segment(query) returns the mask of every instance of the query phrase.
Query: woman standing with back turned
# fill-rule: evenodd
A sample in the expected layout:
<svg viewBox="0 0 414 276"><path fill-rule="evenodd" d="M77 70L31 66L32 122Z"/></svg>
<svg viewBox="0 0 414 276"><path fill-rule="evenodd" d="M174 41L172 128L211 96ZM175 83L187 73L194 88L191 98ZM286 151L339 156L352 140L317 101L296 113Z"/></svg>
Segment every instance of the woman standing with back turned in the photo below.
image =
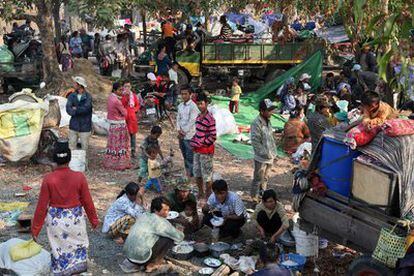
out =
<svg viewBox="0 0 414 276"><path fill-rule="evenodd" d="M43 180L41 187L38 204L35 212L31 231L34 240L36 240L46 219L46 229L51 249L51 261L52 271L54 275L68 275L79 274L87 270L87 252L89 245L83 208L85 211L93 229L96 229L99 223L95 208L89 190L86 178L83 173L73 171L68 167L71 157L71 152L67 142L58 142L54 152L53 158L58 166L52 173L46 175Z"/></svg>

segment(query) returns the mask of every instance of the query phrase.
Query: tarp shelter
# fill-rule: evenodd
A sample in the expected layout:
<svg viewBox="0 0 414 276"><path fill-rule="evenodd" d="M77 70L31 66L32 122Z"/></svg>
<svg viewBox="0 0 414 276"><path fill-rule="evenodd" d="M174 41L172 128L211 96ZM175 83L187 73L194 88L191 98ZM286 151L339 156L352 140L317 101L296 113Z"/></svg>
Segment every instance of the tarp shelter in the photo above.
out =
<svg viewBox="0 0 414 276"><path fill-rule="evenodd" d="M311 78L310 82L312 86L312 91L314 91L320 86L322 75L322 67L323 55L321 51L318 51L310 57L310 58L287 71L283 74L272 81L266 84L256 91L251 93L247 96L241 98L239 104L239 113L234 115L237 125L243 127L250 126L250 125L259 113L258 110L259 102L265 98L269 98L273 99L277 90L289 77L294 77L297 81L301 74L306 73L310 74ZM236 136L234 135L224 135L220 137L218 143L225 149L239 158L244 159L249 159L253 158L252 146L239 143L232 143ZM274 114L271 120L273 128L282 130L286 121L280 114ZM229 98L221 96L213 96L212 98L214 103L221 107L228 108ZM282 152L278 150L278 154L282 154Z"/></svg>
<svg viewBox="0 0 414 276"><path fill-rule="evenodd" d="M326 40L330 43L332 44L337 43L349 41L349 38L343 25L338 25L340 26L336 26L330 27L326 29L320 29L315 31L315 32L317 36Z"/></svg>

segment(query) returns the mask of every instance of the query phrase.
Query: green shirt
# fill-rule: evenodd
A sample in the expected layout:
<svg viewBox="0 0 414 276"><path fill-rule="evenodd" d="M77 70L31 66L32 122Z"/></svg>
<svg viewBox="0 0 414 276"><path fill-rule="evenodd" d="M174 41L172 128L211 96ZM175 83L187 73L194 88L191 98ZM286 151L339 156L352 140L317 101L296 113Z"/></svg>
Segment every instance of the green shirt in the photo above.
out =
<svg viewBox="0 0 414 276"><path fill-rule="evenodd" d="M179 213L184 211L185 207L185 202L179 201L175 192L176 191L174 191L167 194L167 198L170 204L170 209L173 211L179 212ZM190 193L187 200L193 202L197 204L197 201L195 196L191 193Z"/></svg>
<svg viewBox="0 0 414 276"><path fill-rule="evenodd" d="M137 220L130 230L123 249L128 259L139 264L144 264L152 257L152 249L154 245L159 239L161 237L169 238L178 243L184 240L184 233L176 229L168 220L153 213L145 213L137 219Z"/></svg>

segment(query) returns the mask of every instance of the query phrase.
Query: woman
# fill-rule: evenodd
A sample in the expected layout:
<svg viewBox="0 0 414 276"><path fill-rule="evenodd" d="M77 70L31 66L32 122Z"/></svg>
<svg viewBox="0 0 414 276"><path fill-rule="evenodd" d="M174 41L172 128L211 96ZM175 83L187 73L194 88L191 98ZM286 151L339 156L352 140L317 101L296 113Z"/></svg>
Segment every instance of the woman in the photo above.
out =
<svg viewBox="0 0 414 276"><path fill-rule="evenodd" d="M62 35L60 43L59 42L57 51L58 53L59 62L62 66L62 71L65 72L69 70L67 69L73 68L73 63L69 49L69 46L66 40L66 37Z"/></svg>
<svg viewBox="0 0 414 276"><path fill-rule="evenodd" d="M260 238L264 238L269 237L271 243L275 243L280 236L289 228L289 221L284 209L283 205L278 201L275 190L270 189L263 192L262 201L257 207L253 215L253 219L257 222L257 226Z"/></svg>
<svg viewBox="0 0 414 276"><path fill-rule="evenodd" d="M123 244L125 239L128 235L130 229L135 222L137 218L145 212L145 210L142 206L143 200L144 189L134 182L130 182L119 194L116 201L109 208L105 217L103 226L102 231L104 233L108 233L112 238L116 238L115 242L119 244Z"/></svg>
<svg viewBox="0 0 414 276"><path fill-rule="evenodd" d="M89 245L85 218L83 213L83 209L85 210L93 229L96 229L99 223L95 208L89 191L87 181L85 177L82 173L73 171L68 167L71 157L71 152L67 142L58 142L54 151L53 158L55 163L57 163L57 168L51 173L45 176L42 183L37 207L33 217L32 233L33 239L36 240L40 232L46 217L46 228L51 250L51 262L52 270L54 275L66 275L79 274L87 270L87 252Z"/></svg>
<svg viewBox="0 0 414 276"><path fill-rule="evenodd" d="M302 107L298 107L290 113L290 117L288 121L285 125L283 135L283 147L284 151L288 154L293 154L301 144L309 140L310 136L310 131L308 127L305 122L303 122L304 115L304 111Z"/></svg>
<svg viewBox="0 0 414 276"><path fill-rule="evenodd" d="M183 241L184 237L183 232L176 229L166 218L170 210L168 200L163 197L157 197L151 201L151 213L147 213L140 217L131 229L124 246L124 251L127 258L121 266L125 266L132 270L136 267L143 266L146 268L146 272L149 273L154 271L159 268L166 254L174 245L176 243Z"/></svg>
<svg viewBox="0 0 414 276"><path fill-rule="evenodd" d="M71 55L77 58L81 58L83 53L82 46L82 40L80 36L78 31L74 31L69 43Z"/></svg>
<svg viewBox="0 0 414 276"><path fill-rule="evenodd" d="M162 44L159 47L159 51L158 51L156 60L157 70L157 75L167 75L169 70L171 66L171 62L166 52L166 46Z"/></svg>
<svg viewBox="0 0 414 276"><path fill-rule="evenodd" d="M135 93L131 89L131 83L128 81L126 81L123 86L123 90L122 105L127 109L126 122L127 126L130 137L131 153L132 158L135 158L136 148L136 134L138 131L138 126L137 113L140 109L140 105L137 97Z"/></svg>
<svg viewBox="0 0 414 276"><path fill-rule="evenodd" d="M105 156L104 165L107 168L117 170L122 170L129 169L131 166L129 149L130 143L130 139L125 119L126 119L127 111L121 102L122 96L122 87L117 81L113 85L113 90L108 99L107 111L108 110L107 118L110 125L108 135L107 147Z"/></svg>

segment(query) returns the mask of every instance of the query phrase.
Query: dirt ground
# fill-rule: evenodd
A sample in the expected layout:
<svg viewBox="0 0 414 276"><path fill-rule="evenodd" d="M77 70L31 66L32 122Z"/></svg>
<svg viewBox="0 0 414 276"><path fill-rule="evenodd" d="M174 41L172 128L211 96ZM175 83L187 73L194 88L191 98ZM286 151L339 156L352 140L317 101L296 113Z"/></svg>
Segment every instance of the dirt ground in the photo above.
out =
<svg viewBox="0 0 414 276"><path fill-rule="evenodd" d="M134 169L123 171L109 171L103 168L102 162L106 145L106 137L93 135L90 141L89 156L89 169L86 173L93 199L102 222L106 211L126 184L131 181L137 181L139 159L133 160ZM52 170L49 166L35 164L29 162L7 163L0 168L0 202L23 201L31 201L31 206L35 206L43 176ZM88 275L123 275L119 265L123 260L122 248L99 231L95 232L89 231L90 246ZM253 160L238 160L219 146L217 146L214 161L214 171L225 179L229 184L230 190L242 193L248 196L253 173ZM285 205L289 210L291 202L291 196L290 191L293 178L292 171L294 167L288 158L276 160L270 177L269 188L274 188ZM183 161L179 149L175 131L167 120L161 124L164 132L160 139L162 150L166 156L172 148L174 155L174 167L172 175L165 180L164 187L168 190L172 189L172 180L184 172ZM332 256L335 245L331 245L326 249L321 251L317 263L321 275L344 275L347 267L353 257L338 259ZM14 237L27 239L31 236L19 232L18 226L0 229L0 243ZM106 101L109 91L98 87L93 95L95 110L106 110ZM242 240L252 239L256 237L256 230L249 221L243 228ZM137 136L137 144L139 144L149 132L149 127L142 125ZM194 266L190 269L183 269L184 265L174 267L181 274L193 275L198 266ZM25 198L16 198L14 194L22 191L22 187L27 185L33 188ZM209 240L210 230L203 229L195 236L195 240ZM46 249L50 249L44 228L39 237L39 241ZM313 275L314 265L310 264L306 269L304 275ZM150 191L145 198L148 204L156 195ZM6 100L6 95L0 95L0 103ZM247 208L254 208L250 202L246 202ZM63 129L62 133L68 132Z"/></svg>

